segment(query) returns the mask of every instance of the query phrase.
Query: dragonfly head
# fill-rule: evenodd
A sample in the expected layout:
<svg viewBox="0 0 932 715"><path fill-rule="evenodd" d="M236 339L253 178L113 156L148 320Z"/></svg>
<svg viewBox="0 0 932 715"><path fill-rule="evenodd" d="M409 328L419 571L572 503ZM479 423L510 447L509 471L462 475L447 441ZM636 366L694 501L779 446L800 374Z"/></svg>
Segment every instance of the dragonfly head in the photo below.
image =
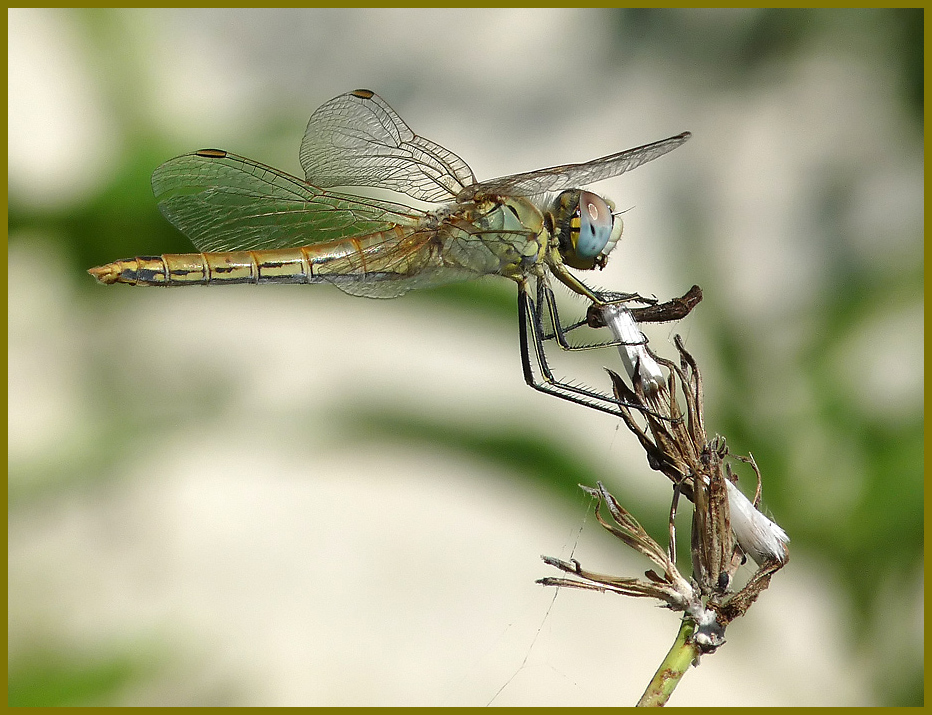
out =
<svg viewBox="0 0 932 715"><path fill-rule="evenodd" d="M575 268L586 270L604 267L607 257L621 236L623 225L621 217L612 213L613 208L609 202L596 194L582 190L566 190L556 197L552 209L553 229L558 241L559 251L565 264Z"/></svg>

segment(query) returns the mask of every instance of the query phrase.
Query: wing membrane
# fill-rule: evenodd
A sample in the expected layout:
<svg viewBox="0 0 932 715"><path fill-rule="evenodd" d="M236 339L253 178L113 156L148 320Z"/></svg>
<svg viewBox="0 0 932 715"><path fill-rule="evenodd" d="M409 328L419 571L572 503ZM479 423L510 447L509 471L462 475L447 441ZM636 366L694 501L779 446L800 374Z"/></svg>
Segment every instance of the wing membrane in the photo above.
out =
<svg viewBox="0 0 932 715"><path fill-rule="evenodd" d="M437 252L435 242L437 238L449 240L461 232L448 225L438 229L414 230L406 236L393 240L366 242L356 254L328 261L326 268L321 274L323 278L348 294L376 298L390 298L399 296L415 288L433 287L476 278L478 274L466 267L449 263ZM366 265L366 273L360 276L358 269L360 262Z"/></svg>
<svg viewBox="0 0 932 715"><path fill-rule="evenodd" d="M472 171L459 156L437 144L415 134L384 100L369 90L355 90L332 99L316 110L309 120L300 151L300 160L308 182L319 187L370 186L404 193L417 199L431 202L448 201L476 180Z"/></svg>
<svg viewBox="0 0 932 715"><path fill-rule="evenodd" d="M624 173L665 154L684 143L691 135L688 131L673 137L578 164L567 164L493 179L469 186L456 197L462 202L482 193L523 196L532 196L548 192L580 187Z"/></svg>
<svg viewBox="0 0 932 715"><path fill-rule="evenodd" d="M156 169L152 177L152 185L162 213L171 223L189 238L200 251L225 251L288 248L328 242L416 224L424 213L400 204L322 190L288 174L237 155L216 150L204 150L171 159Z"/></svg>

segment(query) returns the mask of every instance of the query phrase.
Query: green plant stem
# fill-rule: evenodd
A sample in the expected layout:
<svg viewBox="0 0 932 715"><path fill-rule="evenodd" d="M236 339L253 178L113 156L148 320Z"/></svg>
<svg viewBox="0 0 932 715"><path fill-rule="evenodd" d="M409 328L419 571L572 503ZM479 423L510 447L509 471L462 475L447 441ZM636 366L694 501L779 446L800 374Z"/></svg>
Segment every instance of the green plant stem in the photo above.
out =
<svg viewBox="0 0 932 715"><path fill-rule="evenodd" d="M674 643L652 679L637 705L641 707L657 707L664 706L678 683L692 663L699 655L698 648L690 640L694 630L694 625L689 619L684 618Z"/></svg>

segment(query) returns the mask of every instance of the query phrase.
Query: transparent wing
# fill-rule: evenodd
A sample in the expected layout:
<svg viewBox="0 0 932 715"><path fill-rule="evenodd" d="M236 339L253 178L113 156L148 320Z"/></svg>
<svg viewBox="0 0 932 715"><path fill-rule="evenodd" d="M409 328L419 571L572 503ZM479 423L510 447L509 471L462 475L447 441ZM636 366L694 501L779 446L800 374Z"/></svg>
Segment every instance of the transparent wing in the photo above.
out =
<svg viewBox="0 0 932 715"><path fill-rule="evenodd" d="M523 228L508 229L496 228L483 228L453 215L438 221L430 226L410 227L354 240L355 251L335 250L318 268L317 275L350 294L372 297L394 297L414 288L433 287L499 273L513 259L514 247L530 241L535 235L534 230Z"/></svg>
<svg viewBox="0 0 932 715"><path fill-rule="evenodd" d="M493 179L469 186L456 197L460 201L465 201L481 193L521 196L533 196L547 192L580 187L624 173L665 154L684 143L691 135L688 131L673 137L578 164L567 164Z"/></svg>
<svg viewBox="0 0 932 715"><path fill-rule="evenodd" d="M171 159L157 168L152 175L152 186L162 214L193 242L200 252L288 248L328 242L416 224L424 214L413 208L390 202L325 191L280 171L237 155L217 150L203 150Z"/></svg>
<svg viewBox="0 0 932 715"><path fill-rule="evenodd" d="M356 253L336 257L328 261L322 277L348 294L373 298L391 298L399 296L412 289L438 286L478 278L477 272L461 265L452 265L445 261L437 248L438 239L446 245L451 236L442 228L429 230L413 230L405 236L395 236L390 240L366 241ZM367 268L364 275L359 274L358 267L362 263Z"/></svg>
<svg viewBox="0 0 932 715"><path fill-rule="evenodd" d="M460 157L435 143L416 135L385 101L369 90L355 90L332 99L316 110L309 120L300 151L300 161L309 183L321 187L371 186L404 193L417 199L432 202L449 201L476 180L472 171Z"/></svg>

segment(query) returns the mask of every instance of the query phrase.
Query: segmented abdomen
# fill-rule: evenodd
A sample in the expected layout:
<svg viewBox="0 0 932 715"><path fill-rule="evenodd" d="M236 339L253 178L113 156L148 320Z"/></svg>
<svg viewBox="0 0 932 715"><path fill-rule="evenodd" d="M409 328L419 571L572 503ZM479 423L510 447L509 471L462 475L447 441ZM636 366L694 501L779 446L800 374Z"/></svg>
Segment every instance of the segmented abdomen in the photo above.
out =
<svg viewBox="0 0 932 715"><path fill-rule="evenodd" d="M145 286L179 286L254 283L319 283L329 274L364 278L368 270L359 239L349 239L336 244L283 249L206 253L170 254L123 259L88 270L99 281L105 284L122 283ZM368 241L384 239L381 233L366 237Z"/></svg>

